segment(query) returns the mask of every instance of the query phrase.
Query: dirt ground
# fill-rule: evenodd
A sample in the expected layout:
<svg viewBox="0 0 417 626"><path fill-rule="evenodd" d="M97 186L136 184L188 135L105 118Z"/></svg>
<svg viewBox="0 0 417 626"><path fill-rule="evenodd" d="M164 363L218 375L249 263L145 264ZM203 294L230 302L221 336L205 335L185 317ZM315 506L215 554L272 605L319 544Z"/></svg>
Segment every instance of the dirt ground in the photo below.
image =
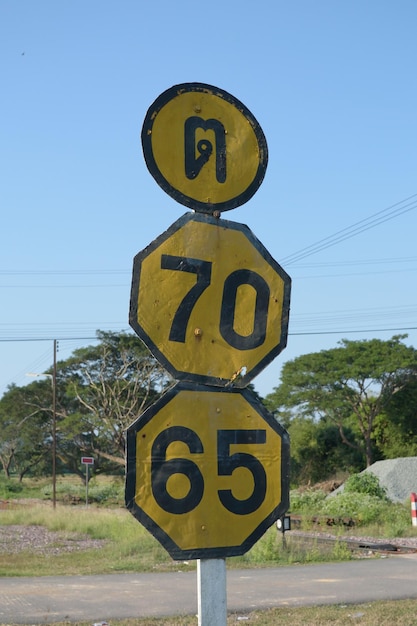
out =
<svg viewBox="0 0 417 626"><path fill-rule="evenodd" d="M105 541L92 539L88 536L73 532L51 531L41 526L34 525L30 526L12 525L8 526L0 526L0 554L16 554L20 552L31 551L29 552L45 555L55 555L69 552L80 551L94 548L98 548L104 545Z"/></svg>

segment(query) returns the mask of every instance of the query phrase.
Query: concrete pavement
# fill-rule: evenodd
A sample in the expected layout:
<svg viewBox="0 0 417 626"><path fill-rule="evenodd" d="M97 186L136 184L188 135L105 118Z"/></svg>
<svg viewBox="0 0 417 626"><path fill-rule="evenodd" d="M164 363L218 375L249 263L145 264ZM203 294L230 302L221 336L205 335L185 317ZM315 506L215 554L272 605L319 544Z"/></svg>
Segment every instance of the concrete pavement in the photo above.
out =
<svg viewBox="0 0 417 626"><path fill-rule="evenodd" d="M0 578L0 624L45 624L61 621L91 621L91 623L120 618L157 617L191 614L197 614L197 581L196 572L179 572L173 573L119 574L95 576L69 576L38 578ZM404 555L379 559L357 560L341 563L302 565L263 569L227 570L227 605L229 611L238 611L243 615L251 610L287 606L330 604L343 604L395 599L417 598L417 555Z"/></svg>

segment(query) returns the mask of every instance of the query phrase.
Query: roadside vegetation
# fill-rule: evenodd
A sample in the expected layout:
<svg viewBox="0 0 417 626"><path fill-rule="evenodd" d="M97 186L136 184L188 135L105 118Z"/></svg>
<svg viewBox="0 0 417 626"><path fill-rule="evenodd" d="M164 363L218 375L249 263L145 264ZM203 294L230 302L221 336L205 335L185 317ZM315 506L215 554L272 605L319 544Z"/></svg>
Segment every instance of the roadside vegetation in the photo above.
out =
<svg viewBox="0 0 417 626"><path fill-rule="evenodd" d="M279 384L264 398L258 398L291 435L291 484L295 487L327 480L337 474L345 476L361 471L375 461L417 455L417 349L405 344L406 334L386 340L341 341L336 348L305 355L284 363ZM74 474L82 481L85 473L81 458L86 455L94 458L91 476L124 474L125 432L127 427L174 382L134 334L97 331L98 344L75 350L68 359L57 362L54 378L52 368L25 386L10 385L0 400L0 458L1 476L7 478L15 476L23 483L27 478L51 476L54 456L53 432L56 436L56 470L58 475ZM51 381L56 378L54 412Z"/></svg>
<svg viewBox="0 0 417 626"><path fill-rule="evenodd" d="M124 572L154 572L195 569L195 561L174 561L153 537L123 508L102 508L95 506L70 508L59 504L55 510L48 504L41 503L34 505L16 505L0 513L1 526L10 525L17 527L44 527L58 534L52 539L56 549L52 554L42 548L37 549L35 543L16 553L0 552L0 576L34 576L82 574L98 574ZM282 535L273 526L245 556L228 558L228 567L258 567L346 559L350 558L349 552L337 543L332 551L321 552L314 541L308 546L299 546L288 539L284 547ZM60 549L61 542L71 536L75 542L75 532L78 538L85 538L85 549L82 545L74 551L66 552ZM99 548L89 548L88 538L104 541ZM16 538L19 542L19 532L16 528Z"/></svg>
<svg viewBox="0 0 417 626"><path fill-rule="evenodd" d="M363 626L404 626L412 626L417 624L417 600L401 600L399 601L387 601L375 603L289 608L278 608L262 611L256 611L244 613L232 613L228 615L227 622L228 626L239 623L250 624L256 623L257 626L316 626L345 626L349 624L359 624ZM111 620L108 626L155 626L161 624L161 618L147 618L143 619ZM163 626L194 626L198 623L196 616L180 616L176 617L163 617ZM55 623L47 622L52 626L91 626L91 621L83 621L81 622L63 622ZM0 626L16 626L10 624Z"/></svg>
<svg viewBox="0 0 417 626"><path fill-rule="evenodd" d="M16 532L14 543L19 542L19 534L24 529L46 528L55 534L50 552L36 546L36 542L17 553L10 554L0 546L0 576L81 575L126 572L186 571L195 568L195 562L173 561L159 544L133 517L122 505L124 490L122 477L101 477L93 479L89 486L92 502L87 508L84 501L85 492L78 479L72 476L59 479L57 487L58 502L55 511L51 503L51 483L45 479L25 480L23 484L14 478L0 481L0 540L2 527L12 527ZM285 537L273 526L247 554L226 560L228 567L260 567L348 560L354 557L340 537L350 533L378 538L417 537L417 530L411 526L409 504L393 504L387 500L375 476L353 475L346 483L344 492L329 498L324 490L311 488L294 490L291 495L291 514L302 519L300 528L306 530L324 530L335 535L336 541L329 547L324 548L313 538L301 543L297 541L297 533L287 532ZM417 600L397 601L350 605L286 608L229 614L228 626L243 621L261 626L280 624L284 626L344 626L350 622L364 626L385 625L410 626L417 623ZM111 620L111 626L152 626L161 623L160 619L147 619ZM196 623L196 616L164 617L164 626L190 626ZM69 539L81 541L75 550L68 552L61 551L61 542ZM342 516L355 519L355 526L349 529L335 521ZM333 526L317 527L312 518L324 519L331 518L336 522ZM89 546L88 540L98 540L102 542L99 548ZM77 622L74 626L91 626L90 622ZM69 626L63 622L53 626Z"/></svg>
<svg viewBox="0 0 417 626"><path fill-rule="evenodd" d="M93 502L86 507L82 485L71 477L59 479L57 487L58 502L55 510L50 503L50 484L42 480L26 481L25 487L12 479L0 482L0 499L4 499L0 515L0 539L2 526L13 526L16 530L16 539L19 543L19 528L45 528L54 533L53 540L54 550L37 547L34 541L11 554L0 545L0 576L17 576L87 574L184 570L195 568L195 561L173 561L160 545L123 506L123 480L119 477L101 477L93 480L89 489ZM417 529L411 526L409 503L393 504L384 497L374 476L362 475L353 477L343 493L329 498L322 489L308 489L293 491L291 497L291 514L301 522L296 526L301 530L333 533L336 542L323 547L313 536L307 541L300 541L297 532L286 532L284 537L273 525L245 556L228 558L228 567L263 567L351 559L353 555L342 538L350 534L379 538L417 537ZM73 550L61 550L63 540L78 542ZM343 522L350 518L355 525L348 529ZM13 484L23 489L17 493L9 488ZM88 540L100 540L100 546L91 545ZM328 519L332 520L332 526L325 524Z"/></svg>
<svg viewBox="0 0 417 626"><path fill-rule="evenodd" d="M384 538L394 538L412 536L417 536L416 528L411 527L410 506L408 501L402 504L390 502L386 496L385 491L380 485L378 479L373 473L354 474L346 480L343 492L330 496L321 488L310 488L293 491L291 498L291 512L302 516L304 529L316 522L321 520L325 523L331 521L339 529L352 523L351 533L355 533Z"/></svg>
<svg viewBox="0 0 417 626"><path fill-rule="evenodd" d="M10 386L0 401L0 576L41 576L101 574L123 572L153 572L194 569L195 561L173 561L159 544L124 508L125 431L128 426L172 384L172 380L137 338L129 333L96 332L100 344L76 350L70 358L56 364L56 408L52 408L51 370L24 387ZM294 530L283 534L273 525L246 555L227 559L228 567L265 567L355 558L344 539L351 535L385 539L417 537L417 529L411 526L410 503L396 504L388 501L376 478L358 474L377 460L417 455L417 350L405 344L406 334L388 340L342 341L337 348L299 357L284 364L279 385L264 399L258 398L289 432L291 441L291 513ZM263 626L278 624L295 626L358 623L367 626L417 624L417 600L350 606L279 609L229 617L228 624L247 619ZM81 464L81 456L94 456L88 487L88 508L86 504L85 467ZM197 623L195 616L163 619L166 626L186 626ZM152 626L161 620L112 621L111 626ZM345 483L344 492L330 497L325 482ZM324 548L317 536L324 531L335 536L335 541ZM56 464L56 509L51 505L54 460ZM37 531L47 529L49 545L36 541ZM295 529L308 532L308 539L301 542ZM8 549L7 541L13 542L15 551Z"/></svg>

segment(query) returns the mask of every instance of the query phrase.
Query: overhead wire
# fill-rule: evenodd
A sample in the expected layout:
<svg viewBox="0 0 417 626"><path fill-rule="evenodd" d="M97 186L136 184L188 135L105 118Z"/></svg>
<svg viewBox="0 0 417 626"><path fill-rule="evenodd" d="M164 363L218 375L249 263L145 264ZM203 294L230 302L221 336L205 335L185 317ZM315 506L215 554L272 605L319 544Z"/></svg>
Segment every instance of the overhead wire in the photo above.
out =
<svg viewBox="0 0 417 626"><path fill-rule="evenodd" d="M410 258L384 259L371 260L373 259L342 261L334 261L319 263L306 263L294 265L294 270L303 269L328 268L363 266L402 263L417 263L417 257L408 257ZM130 282L118 284L101 283L103 284L37 284L1 284L0 288L5 289L87 289L104 289L117 288L130 289ZM417 266L407 268L401 267L397 269L373 270L345 273L318 274L292 275L294 279L302 279L357 276L371 275L417 271ZM84 275L88 275L88 270L86 270ZM36 276L36 271L32 273Z"/></svg>
<svg viewBox="0 0 417 626"><path fill-rule="evenodd" d="M417 208L417 193L392 205L295 252L279 261L288 266L362 233ZM22 338L22 329L13 329L17 336L0 337L0 342L44 342L58 339L63 342L96 341L97 337L96 332L97 328L104 325L99 323L94 329L86 328L84 334L77 331L76 326L71 330L62 328L62 324L43 324L49 329L38 336L34 336L33 329L26 329L27 336ZM129 270L98 269L100 270L16 270L12 271L0 270L0 276L39 275L125 275L130 274ZM299 331L290 330L289 336L323 335L380 332L403 332L417 330L417 326L396 326L391 327L377 328L362 328L339 330ZM307 267L319 267L348 265L405 262L415 261L417 257L406 258L340 262L311 264ZM39 358L34 367L40 366L44 359L49 359L49 352L47 357L46 353ZM359 319L345 311L345 316L341 318L347 322L351 319ZM110 323L111 329L117 327L126 329L126 325ZM333 317L333 322L340 323L341 319ZM327 325L332 322L331 316L326 321ZM50 331L53 325L57 326L56 331ZM379 315L383 317L384 313L378 308ZM113 285L119 287L124 287L127 285ZM304 320L304 323L315 323ZM297 267L305 267L305 263ZM80 287L83 285L74 285L73 287ZM110 285L94 285L98 287Z"/></svg>
<svg viewBox="0 0 417 626"><path fill-rule="evenodd" d="M302 259L317 253L355 236L380 224L393 219L404 213L408 212L417 208L417 193L413 195L351 225L332 234L281 259L280 262L286 266L290 265ZM412 200L412 202L407 201Z"/></svg>

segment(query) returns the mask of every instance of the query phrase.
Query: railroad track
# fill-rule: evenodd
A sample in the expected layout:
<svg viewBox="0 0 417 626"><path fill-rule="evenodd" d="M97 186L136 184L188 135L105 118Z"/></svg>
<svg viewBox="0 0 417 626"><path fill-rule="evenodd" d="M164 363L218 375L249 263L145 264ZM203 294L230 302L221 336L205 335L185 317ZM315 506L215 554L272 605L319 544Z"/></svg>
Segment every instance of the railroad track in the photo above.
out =
<svg viewBox="0 0 417 626"><path fill-rule="evenodd" d="M311 546L312 543L322 546L328 546L329 548L337 542L345 544L350 551L357 554L362 552L384 554L394 554L398 555L403 554L417 553L417 546L403 545L397 542L393 543L389 541L379 541L366 538L352 538L332 536L325 536L318 533L312 533L300 531L291 531L290 535L291 543L303 544Z"/></svg>

